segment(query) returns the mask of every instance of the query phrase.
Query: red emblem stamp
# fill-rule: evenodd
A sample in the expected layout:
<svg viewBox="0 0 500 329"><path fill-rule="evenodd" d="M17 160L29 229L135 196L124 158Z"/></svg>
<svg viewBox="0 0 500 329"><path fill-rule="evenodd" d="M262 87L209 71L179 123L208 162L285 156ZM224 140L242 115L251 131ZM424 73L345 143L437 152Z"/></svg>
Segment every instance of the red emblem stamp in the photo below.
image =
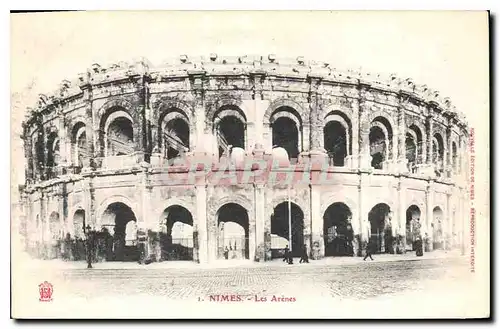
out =
<svg viewBox="0 0 500 329"><path fill-rule="evenodd" d="M39 284L39 290L40 296L39 301L42 302L47 302L52 301L52 298L53 288L52 284L46 281L42 282L44 283Z"/></svg>

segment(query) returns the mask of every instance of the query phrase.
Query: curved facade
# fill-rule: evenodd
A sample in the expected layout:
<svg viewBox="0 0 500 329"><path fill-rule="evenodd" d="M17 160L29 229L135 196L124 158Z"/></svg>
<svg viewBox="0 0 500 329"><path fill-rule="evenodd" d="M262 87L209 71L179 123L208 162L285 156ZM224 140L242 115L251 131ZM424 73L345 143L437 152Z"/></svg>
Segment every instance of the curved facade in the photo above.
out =
<svg viewBox="0 0 500 329"><path fill-rule="evenodd" d="M195 59L185 56L156 68L144 60L131 64L121 63L105 69L95 64L75 82L64 81L52 97L41 95L36 108L29 111L24 123L24 140L27 163L24 194L27 248L43 257L68 257L75 260L86 226L102 232L97 259L136 261L138 257L159 260L184 259L205 262L228 258L262 261L278 257L291 239L292 251L297 254L304 245L313 258L361 254L368 240L372 239L379 253L401 253L413 249L416 240L423 239L426 251L464 247L467 212L467 160L465 156L468 137L466 122L449 101L426 87L392 76L387 78L354 72L338 72L326 63L279 59L274 56L221 58L213 54L207 58ZM255 175L256 167L238 164L278 162L269 169L266 177ZM229 166L236 166L237 179L217 180L217 173L227 173ZM292 186L283 177L298 174L303 182ZM326 183L317 177L328 178Z"/></svg>

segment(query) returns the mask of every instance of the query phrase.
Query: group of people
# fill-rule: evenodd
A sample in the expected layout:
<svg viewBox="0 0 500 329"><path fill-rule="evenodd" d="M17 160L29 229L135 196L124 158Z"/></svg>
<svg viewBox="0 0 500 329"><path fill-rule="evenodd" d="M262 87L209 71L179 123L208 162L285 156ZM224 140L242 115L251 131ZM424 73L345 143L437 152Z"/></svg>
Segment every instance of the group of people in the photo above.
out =
<svg viewBox="0 0 500 329"><path fill-rule="evenodd" d="M285 262L285 261L289 264L293 264L293 255L288 246L288 244L285 249L283 261ZM309 263L309 258L307 252L307 248L305 244L304 244L302 249L300 253L301 257L299 261L299 263Z"/></svg>

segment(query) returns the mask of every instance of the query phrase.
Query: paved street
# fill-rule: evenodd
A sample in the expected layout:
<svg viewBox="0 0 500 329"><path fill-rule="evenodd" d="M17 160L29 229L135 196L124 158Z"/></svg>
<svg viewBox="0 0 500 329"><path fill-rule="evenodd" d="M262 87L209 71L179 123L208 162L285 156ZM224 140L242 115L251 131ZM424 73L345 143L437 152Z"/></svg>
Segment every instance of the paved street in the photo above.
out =
<svg viewBox="0 0 500 329"><path fill-rule="evenodd" d="M286 265L280 261L265 264L220 268L170 268L138 266L127 268L110 268L62 268L47 272L26 271L22 292L14 292L23 308L30 307L32 315L39 312L45 316L114 317L225 317L229 316L246 317L253 311L267 317L300 316L304 314L321 317L377 316L407 316L409 311L420 311L413 316L433 314L438 311L441 316L446 316L444 306L449 309L450 314L463 314L472 301L462 298L473 277L468 268L466 257L458 258L419 259L413 258L390 261L381 260L372 262L356 259L334 260L330 263L314 262L303 264ZM54 285L54 301L50 303L39 303L37 285L46 280ZM404 311L395 311L401 306Z"/></svg>
<svg viewBox="0 0 500 329"><path fill-rule="evenodd" d="M463 280L467 278L467 270L466 261L454 259L417 259L392 262L360 262L352 264L332 265L303 264L283 265L274 263L268 266L207 269L184 268L180 269L147 267L123 269L64 269L57 273L52 273L53 280L64 284L66 292L90 299L98 295L111 296L125 296L141 294L149 294L187 300L201 298L208 299L210 295L220 295L229 294L242 296L267 295L290 295L290 292L300 292L306 290L311 294L341 298L364 299L409 290L418 290L433 282Z"/></svg>

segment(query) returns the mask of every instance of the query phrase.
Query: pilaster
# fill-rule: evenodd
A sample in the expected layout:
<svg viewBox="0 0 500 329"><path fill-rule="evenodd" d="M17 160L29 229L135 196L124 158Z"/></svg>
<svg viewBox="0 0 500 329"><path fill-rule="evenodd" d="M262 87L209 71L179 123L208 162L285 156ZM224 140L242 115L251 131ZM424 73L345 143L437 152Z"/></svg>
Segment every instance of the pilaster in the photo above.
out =
<svg viewBox="0 0 500 329"><path fill-rule="evenodd" d="M429 240L430 250L434 249L433 248L433 242L434 229L433 229L431 224L435 225L436 227L437 223L433 223L434 219L433 218L434 190L432 179L428 183L426 190L426 216L425 225L423 225L422 229L426 232Z"/></svg>
<svg viewBox="0 0 500 329"><path fill-rule="evenodd" d="M195 185L196 203L196 215L197 223L196 227L198 246L198 257L199 263L203 264L208 263L209 259L208 250L208 243L207 220L207 193L205 183Z"/></svg>
<svg viewBox="0 0 500 329"><path fill-rule="evenodd" d="M367 173L361 172L360 175L360 179L358 189L359 215L359 223L360 231L359 235L360 249L359 247L360 252L359 257L363 254L366 249L366 246L370 237L370 224L368 220L368 211L366 203L367 200L366 193L369 178Z"/></svg>
<svg viewBox="0 0 500 329"><path fill-rule="evenodd" d="M400 236L401 242L400 240L399 247L403 249L399 251L402 253L406 253L406 188L401 177L399 177L398 190L398 214L397 229L396 234Z"/></svg>
<svg viewBox="0 0 500 329"><path fill-rule="evenodd" d="M310 192L311 196L310 200L311 218L311 258L314 259L320 259L324 257L325 253L325 249L323 235L323 227L324 223L323 218L321 214L321 193L320 186L312 184L310 186Z"/></svg>
<svg viewBox="0 0 500 329"><path fill-rule="evenodd" d="M265 198L264 194L265 192L265 188L263 184L254 184L254 191L255 209L254 213L255 219L255 243L256 247L255 260L262 262L266 260L265 235Z"/></svg>
<svg viewBox="0 0 500 329"><path fill-rule="evenodd" d="M352 143L351 164L351 168L359 168L360 166L360 142L361 141L360 136L360 103L359 99L353 100L352 117Z"/></svg>

